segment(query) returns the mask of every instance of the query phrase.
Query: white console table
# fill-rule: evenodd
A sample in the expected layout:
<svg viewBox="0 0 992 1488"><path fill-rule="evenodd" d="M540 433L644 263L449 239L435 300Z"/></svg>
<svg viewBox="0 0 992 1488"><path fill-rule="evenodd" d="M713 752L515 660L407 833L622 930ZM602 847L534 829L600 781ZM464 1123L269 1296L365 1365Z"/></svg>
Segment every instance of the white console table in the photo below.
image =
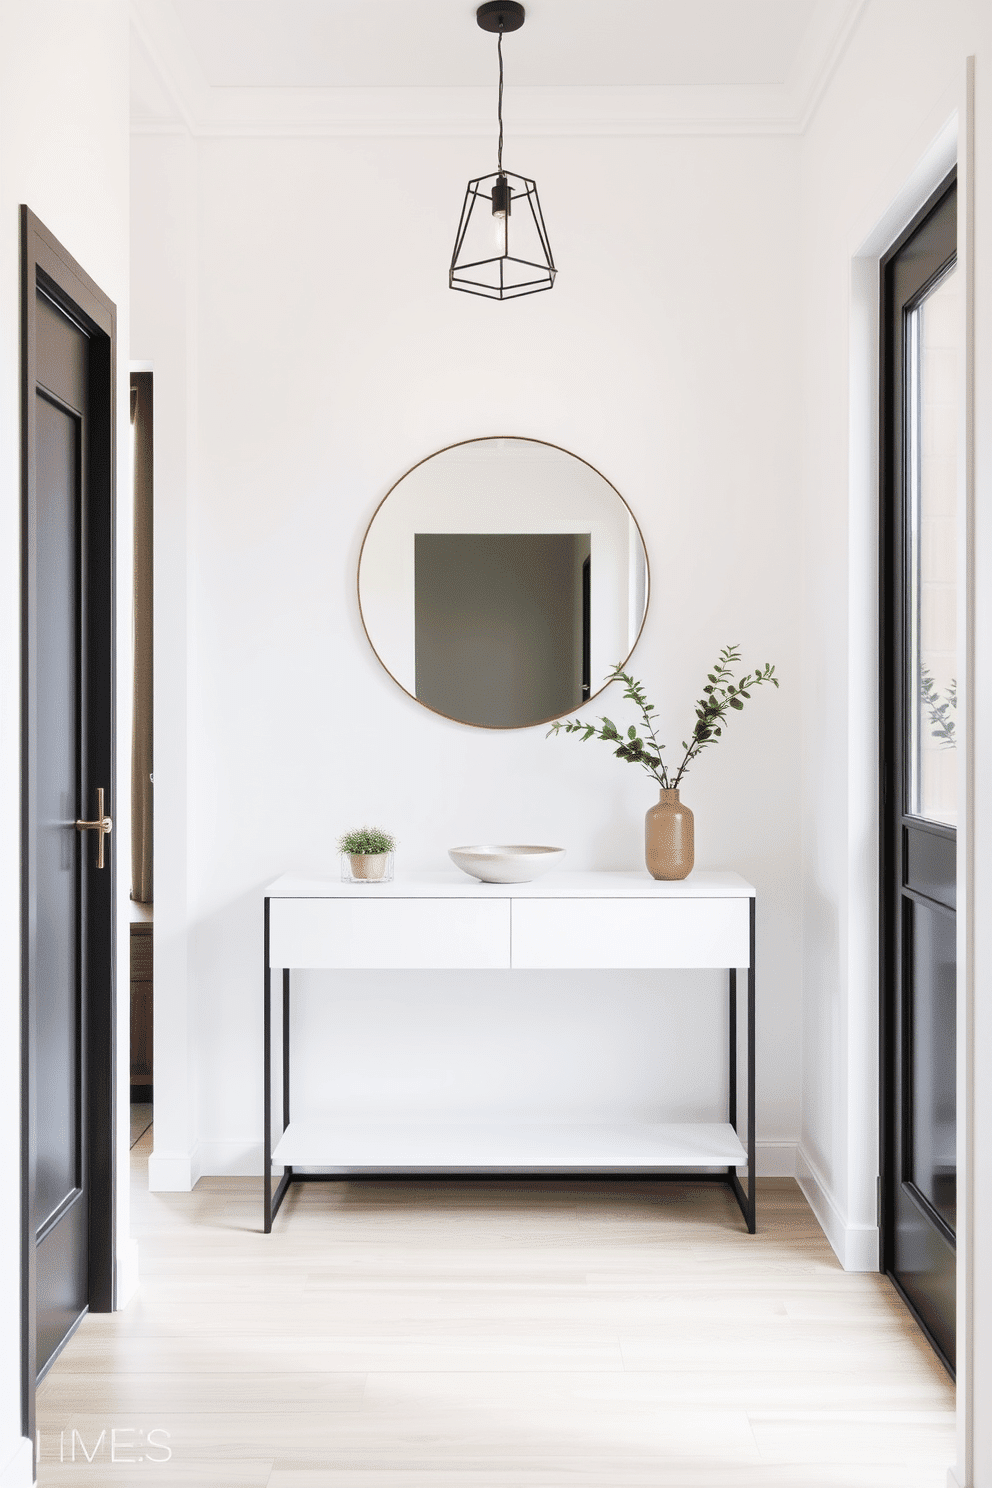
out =
<svg viewBox="0 0 992 1488"><path fill-rule="evenodd" d="M695 872L682 882L657 882L642 873L554 873L529 884L487 885L456 872L412 876L386 884L355 884L282 876L264 891L264 1229L266 1234L291 1182L338 1176L297 1171L316 1167L383 1172L618 1172L720 1181L732 1187L750 1233L755 1232L755 889L734 873ZM717 969L729 971L729 1066L727 1122L721 1123L457 1126L366 1126L326 1120L290 1119L290 979L292 970L543 969ZM282 969L282 1128L273 1146L272 971ZM737 970L747 969L746 1149L738 1133L738 1045ZM284 1165L284 1173L273 1192L272 1163ZM736 1170L746 1164L748 1182L745 1190Z"/></svg>

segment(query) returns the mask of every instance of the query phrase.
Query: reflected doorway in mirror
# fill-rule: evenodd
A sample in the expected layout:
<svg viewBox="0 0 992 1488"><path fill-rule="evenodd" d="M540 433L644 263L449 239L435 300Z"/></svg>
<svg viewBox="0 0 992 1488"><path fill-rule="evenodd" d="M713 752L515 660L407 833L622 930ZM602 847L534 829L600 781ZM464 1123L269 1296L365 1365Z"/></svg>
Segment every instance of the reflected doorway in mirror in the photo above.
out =
<svg viewBox="0 0 992 1488"><path fill-rule="evenodd" d="M419 533L415 534L415 696L445 716L485 727L523 727L567 711L590 695L589 659L591 564L590 533Z"/></svg>

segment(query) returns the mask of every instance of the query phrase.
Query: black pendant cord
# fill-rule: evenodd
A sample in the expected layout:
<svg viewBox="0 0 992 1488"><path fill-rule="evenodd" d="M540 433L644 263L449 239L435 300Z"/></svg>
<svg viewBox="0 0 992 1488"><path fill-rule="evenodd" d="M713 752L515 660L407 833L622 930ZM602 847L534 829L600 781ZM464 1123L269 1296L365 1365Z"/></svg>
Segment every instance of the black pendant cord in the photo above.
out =
<svg viewBox="0 0 992 1488"><path fill-rule="evenodd" d="M498 175L503 176L502 160L503 146L503 119L502 115L503 93L503 61L502 50L503 28L501 22L498 37L499 82L498 91L498 116L499 128L498 151Z"/></svg>

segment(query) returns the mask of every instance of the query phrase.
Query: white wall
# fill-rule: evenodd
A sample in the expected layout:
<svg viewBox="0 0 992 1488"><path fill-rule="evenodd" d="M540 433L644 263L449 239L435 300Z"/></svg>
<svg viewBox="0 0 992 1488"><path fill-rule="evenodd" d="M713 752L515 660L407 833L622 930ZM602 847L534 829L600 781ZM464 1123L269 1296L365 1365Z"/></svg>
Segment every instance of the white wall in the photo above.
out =
<svg viewBox="0 0 992 1488"><path fill-rule="evenodd" d="M5 802L14 802L19 792L19 526L20 522L19 429L19 203L26 203L116 303L122 368L117 427L127 430L128 262L128 37L126 0L53 0L41 7L5 0L0 9L0 379L0 784ZM31 1483L30 1445L20 1438L19 1225L16 1178L19 1160L19 847L17 830L6 830L0 841L0 1129L7 1135L7 1192L0 1224L0 1481L4 1487ZM119 718L128 719L129 574L130 514L125 501L118 516L123 561L119 570ZM119 966L121 1037L120 1144L126 1153L128 973L124 935ZM129 734L125 721L118 749L119 799L128 800ZM128 1234L128 1191L126 1170L117 1197L122 1237ZM119 1281L126 1292L134 1257L126 1245L118 1253ZM116 842L120 861L130 862L126 818ZM126 491L126 439L120 442L119 488ZM121 884L124 925L128 890L125 872Z"/></svg>
<svg viewBox="0 0 992 1488"><path fill-rule="evenodd" d="M701 866L735 865L760 891L759 1136L769 1165L791 1166L799 1112L798 744L797 141L787 138L515 141L507 158L537 177L561 275L554 292L504 306L448 292L445 273L465 179L489 160L490 139L203 139L193 144L196 214L186 282L180 284L173 235L184 189L174 172L183 141L155 136L134 139L133 357L155 361L157 459L179 465L181 440L191 438L186 490L157 488L188 540L186 570L157 583L157 664L176 678L188 660L187 694L156 695L156 843L174 842L186 823L188 966L156 964L156 1092L168 1102L168 1127L157 1118L153 1183L184 1186L200 1172L259 1171L261 1128L261 886L289 867L336 873L336 834L368 817L400 836L399 871L447 865L446 846L469 840L556 841L568 846L572 868L638 866L651 787L597 746L545 740L543 729L501 734L450 725L408 700L376 663L360 626L354 572L364 527L391 482L426 453L457 440L498 431L533 435L575 450L615 482L642 525L652 567L652 604L634 666L656 696L675 744L686 734L693 700L721 644L739 640L747 662L776 661L785 685L754 703L686 780ZM644 978L583 978L578 986L462 977L412 986L370 977L356 994L328 983L300 1009L300 1031L325 1057L321 1099L448 1109L664 1110L673 1099L719 1110L722 1046L719 990L651 993ZM158 416L183 382L192 396L186 430ZM183 890L157 865L158 926L168 897L181 924ZM438 1044L454 1026L466 1060ZM193 304L196 345L179 345Z"/></svg>

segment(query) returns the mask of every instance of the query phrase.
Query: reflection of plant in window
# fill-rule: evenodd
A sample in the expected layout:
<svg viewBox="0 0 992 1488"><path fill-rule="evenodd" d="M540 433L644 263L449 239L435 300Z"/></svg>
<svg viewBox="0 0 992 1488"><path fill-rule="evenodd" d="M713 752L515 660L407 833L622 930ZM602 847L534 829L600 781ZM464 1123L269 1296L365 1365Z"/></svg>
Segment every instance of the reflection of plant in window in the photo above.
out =
<svg viewBox="0 0 992 1488"><path fill-rule="evenodd" d="M930 717L931 733L943 748L956 748L956 722L957 688L956 679L951 680L945 698L940 692L931 673L925 665L921 665L920 674L921 699Z"/></svg>

